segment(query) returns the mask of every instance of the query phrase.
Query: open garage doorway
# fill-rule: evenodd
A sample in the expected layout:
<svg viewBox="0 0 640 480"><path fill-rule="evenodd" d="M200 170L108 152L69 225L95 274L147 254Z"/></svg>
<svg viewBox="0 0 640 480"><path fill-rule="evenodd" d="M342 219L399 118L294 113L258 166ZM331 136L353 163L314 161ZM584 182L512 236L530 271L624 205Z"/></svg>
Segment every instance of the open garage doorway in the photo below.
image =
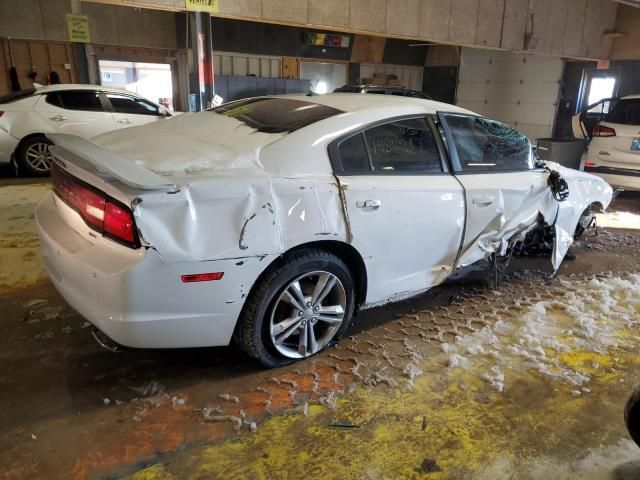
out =
<svg viewBox="0 0 640 480"><path fill-rule="evenodd" d="M123 88L129 91L134 92L162 105L172 110L174 109L172 74L171 65L167 63L149 63L107 60L99 60L100 80L101 85L106 86Z"/></svg>

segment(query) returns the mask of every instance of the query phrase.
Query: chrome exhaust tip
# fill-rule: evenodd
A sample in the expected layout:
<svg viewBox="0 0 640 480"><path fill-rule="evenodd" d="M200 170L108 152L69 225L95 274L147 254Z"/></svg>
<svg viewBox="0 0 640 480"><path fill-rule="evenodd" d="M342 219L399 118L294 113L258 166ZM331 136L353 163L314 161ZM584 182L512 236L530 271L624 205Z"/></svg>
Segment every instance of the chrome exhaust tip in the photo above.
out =
<svg viewBox="0 0 640 480"><path fill-rule="evenodd" d="M113 340L103 332L97 328L93 327L91 332L93 337L100 346L114 353L120 352L126 347L124 347Z"/></svg>

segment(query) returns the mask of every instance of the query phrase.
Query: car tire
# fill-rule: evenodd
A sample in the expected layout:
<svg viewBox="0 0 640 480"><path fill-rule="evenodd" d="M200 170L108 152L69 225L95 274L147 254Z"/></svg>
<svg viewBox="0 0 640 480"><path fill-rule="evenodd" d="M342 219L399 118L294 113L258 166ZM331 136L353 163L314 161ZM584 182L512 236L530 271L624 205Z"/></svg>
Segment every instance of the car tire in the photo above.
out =
<svg viewBox="0 0 640 480"><path fill-rule="evenodd" d="M48 149L53 143L43 135L36 135L28 138L22 141L16 150L15 157L20 175L25 175L41 177L50 175L51 165L53 158Z"/></svg>
<svg viewBox="0 0 640 480"><path fill-rule="evenodd" d="M625 423L630 436L637 445L640 446L640 388L632 394L628 400L625 408L624 415Z"/></svg>
<svg viewBox="0 0 640 480"><path fill-rule="evenodd" d="M245 304L234 333L234 338L242 350L268 368L290 364L317 354L341 337L348 326L354 311L355 292L353 278L348 268L340 258L324 250L310 249L290 254L265 272L254 286Z"/></svg>

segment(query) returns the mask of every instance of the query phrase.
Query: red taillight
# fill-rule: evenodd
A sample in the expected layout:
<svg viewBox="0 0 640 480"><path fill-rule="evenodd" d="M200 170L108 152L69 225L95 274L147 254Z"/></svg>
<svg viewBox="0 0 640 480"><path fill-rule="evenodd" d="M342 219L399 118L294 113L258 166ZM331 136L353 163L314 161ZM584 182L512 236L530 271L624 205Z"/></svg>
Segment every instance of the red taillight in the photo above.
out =
<svg viewBox="0 0 640 480"><path fill-rule="evenodd" d="M587 167L592 167L596 166L596 164L592 162L585 161L584 166Z"/></svg>
<svg viewBox="0 0 640 480"><path fill-rule="evenodd" d="M2 117L3 116L5 112L4 111L0 111L0 117Z"/></svg>
<svg viewBox="0 0 640 480"><path fill-rule="evenodd" d="M183 275L181 277L183 283L189 283L210 281L214 281L222 279L224 272L214 272L210 273L191 274Z"/></svg>
<svg viewBox="0 0 640 480"><path fill-rule="evenodd" d="M134 243L135 239L132 214L126 207L121 207L109 200L106 202L106 208L104 212L104 233L129 243Z"/></svg>
<svg viewBox="0 0 640 480"><path fill-rule="evenodd" d="M54 165L51 173L54 190L59 197L79 214L88 226L111 238L133 247L139 246L135 231L132 213L126 206L70 175L62 171Z"/></svg>
<svg viewBox="0 0 640 480"><path fill-rule="evenodd" d="M593 137L611 137L616 136L616 132L615 129L608 127L600 125L596 125L593 129L592 134Z"/></svg>

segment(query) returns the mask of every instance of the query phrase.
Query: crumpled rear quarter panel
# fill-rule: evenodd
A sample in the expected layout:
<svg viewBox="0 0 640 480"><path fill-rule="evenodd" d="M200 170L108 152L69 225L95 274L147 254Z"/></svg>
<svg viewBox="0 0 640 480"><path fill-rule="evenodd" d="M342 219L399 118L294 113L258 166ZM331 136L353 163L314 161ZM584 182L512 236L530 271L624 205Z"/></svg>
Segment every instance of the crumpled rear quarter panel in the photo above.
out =
<svg viewBox="0 0 640 480"><path fill-rule="evenodd" d="M191 182L176 193L152 192L140 196L141 201L134 208L136 222L143 240L158 251L166 261L199 261L280 254L297 245L323 239L346 240L346 231L338 189L334 177L307 179L270 177L265 175L248 178L244 176L214 177Z"/></svg>

